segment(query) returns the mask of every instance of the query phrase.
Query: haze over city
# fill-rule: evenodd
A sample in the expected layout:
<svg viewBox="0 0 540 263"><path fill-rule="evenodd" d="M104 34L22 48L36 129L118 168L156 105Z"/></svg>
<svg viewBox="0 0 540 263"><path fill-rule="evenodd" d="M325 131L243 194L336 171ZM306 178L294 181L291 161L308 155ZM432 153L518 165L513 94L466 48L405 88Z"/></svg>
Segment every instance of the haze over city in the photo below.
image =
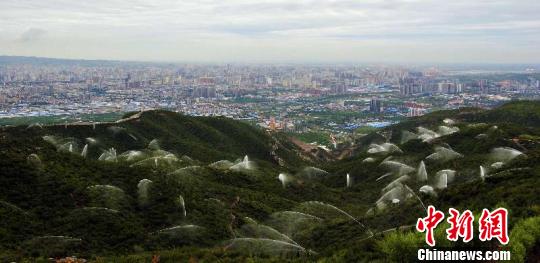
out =
<svg viewBox="0 0 540 263"><path fill-rule="evenodd" d="M150 1L63 1L59 0L27 1L5 0L0 3L0 54L68 58L187 62L309 63L374 62L395 63L537 63L540 59L540 20L538 16L539 2L535 0L453 1L400 0L338 1L250 1L244 0L212 1L174 1L170 0Z"/></svg>

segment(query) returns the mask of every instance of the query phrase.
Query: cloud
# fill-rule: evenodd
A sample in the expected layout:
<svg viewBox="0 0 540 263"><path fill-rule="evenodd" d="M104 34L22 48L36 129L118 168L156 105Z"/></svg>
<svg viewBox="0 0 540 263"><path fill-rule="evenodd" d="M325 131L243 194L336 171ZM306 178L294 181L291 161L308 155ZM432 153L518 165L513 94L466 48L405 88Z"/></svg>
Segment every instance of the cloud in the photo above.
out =
<svg viewBox="0 0 540 263"><path fill-rule="evenodd" d="M540 1L536 0L296 0L100 0L87 1L44 0L36 1L2 0L0 4L0 41L10 35L20 42L40 41L40 46L30 50L24 50L24 45L12 47L9 52L34 52L38 55L56 55L65 52L57 43L70 43L70 55L85 57L90 49L101 58L136 58L150 53L160 60L177 60L202 58L210 54L217 59L275 59L275 52L270 48L275 48L300 60L313 60L312 55L325 54L325 59L336 57L347 57L340 50L351 52L348 57L372 59L402 52L422 60L432 60L474 57L495 61L504 61L504 55L509 59L528 57L531 61L540 59L540 53L533 47L540 44ZM505 50L506 54L478 48L485 43L496 45L498 50ZM425 53L424 45L440 47L441 52ZM309 47L310 53L298 52L299 48ZM364 52L354 46L367 47L372 52ZM92 43L107 43L107 45L90 46ZM222 50L224 54L215 54L214 50ZM0 53L7 52L0 44ZM35 28L35 24L46 30ZM385 49L378 48L382 43Z"/></svg>
<svg viewBox="0 0 540 263"><path fill-rule="evenodd" d="M47 31L43 29L37 28L31 28L22 33L18 39L19 42L28 43L37 41L41 39L46 35Z"/></svg>

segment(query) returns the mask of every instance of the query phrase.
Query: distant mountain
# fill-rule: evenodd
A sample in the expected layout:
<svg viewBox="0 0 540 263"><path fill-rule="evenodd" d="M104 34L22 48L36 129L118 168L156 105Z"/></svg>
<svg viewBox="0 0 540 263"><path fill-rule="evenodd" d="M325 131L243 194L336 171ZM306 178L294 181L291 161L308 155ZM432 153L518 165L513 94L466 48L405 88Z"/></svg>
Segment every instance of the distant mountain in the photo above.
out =
<svg viewBox="0 0 540 263"><path fill-rule="evenodd" d="M52 58L43 57L25 56L0 56L0 65L14 65L21 64L44 65L52 65L85 66L89 67L102 66L111 66L126 65L130 65L134 66L144 64L157 64L159 63L143 62L128 61L108 60L74 59Z"/></svg>
<svg viewBox="0 0 540 263"><path fill-rule="evenodd" d="M511 242L502 248L495 242L448 243L443 228L436 232L437 241L446 247L486 247L513 251L512 258L534 260L540 237L540 155L539 102L522 101L509 103L493 110L469 109L437 112L394 125L359 139L350 157L337 161L313 161L282 134L263 131L244 123L225 118L191 117L165 111L151 111L128 114L119 122L95 124L85 123L47 126L35 125L1 128L0 136L0 257L3 261L42 257L76 255L89 259L99 255L112 262L147 262L155 252L166 262L195 260L216 261L285 261L300 262L320 260L330 262L395 261L416 261L416 248L426 246L422 234L411 230L419 217L425 216L424 206L433 205L445 212L449 207L472 210L476 215L484 208L506 207L510 212Z"/></svg>
<svg viewBox="0 0 540 263"><path fill-rule="evenodd" d="M18 56L0 56L0 64L25 64L48 65L73 65L80 64L97 65L101 65L107 63L112 63L111 61L99 60L86 60L66 59L50 58L40 57Z"/></svg>

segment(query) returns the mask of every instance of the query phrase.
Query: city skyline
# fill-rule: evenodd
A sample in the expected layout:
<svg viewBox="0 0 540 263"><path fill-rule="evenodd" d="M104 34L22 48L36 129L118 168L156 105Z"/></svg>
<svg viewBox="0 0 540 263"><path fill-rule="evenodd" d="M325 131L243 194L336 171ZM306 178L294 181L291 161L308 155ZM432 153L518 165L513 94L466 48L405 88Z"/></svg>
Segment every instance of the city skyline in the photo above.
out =
<svg viewBox="0 0 540 263"><path fill-rule="evenodd" d="M423 0L389 1L370 0L359 3L355 1L274 1L256 2L239 0L231 1L94 1L90 3L58 1L9 1L0 2L0 54L45 57L168 62L237 63L492 63L510 64L519 63L539 63L540 55L536 48L540 43L540 21L537 17L540 3L528 0L516 1L427 1Z"/></svg>

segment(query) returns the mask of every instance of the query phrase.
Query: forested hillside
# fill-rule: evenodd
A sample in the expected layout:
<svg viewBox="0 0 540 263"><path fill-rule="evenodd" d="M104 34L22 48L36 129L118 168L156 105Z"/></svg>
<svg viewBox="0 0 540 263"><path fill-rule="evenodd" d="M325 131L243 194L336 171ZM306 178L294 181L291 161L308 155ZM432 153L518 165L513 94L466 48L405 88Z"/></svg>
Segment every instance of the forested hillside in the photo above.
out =
<svg viewBox="0 0 540 263"><path fill-rule="evenodd" d="M425 246L423 235L412 230L417 218L425 216L425 206L432 205L446 212L450 207L472 210L476 215L484 208L506 207L510 212L511 242L504 248L512 251L514 260L536 260L540 237L540 102L513 102L492 110L467 109L437 112L403 122L359 139L350 158L333 162L315 162L304 156L284 134L266 132L240 122L224 118L190 117L166 111L152 111L131 114L116 123L4 127L0 133L0 261L45 260L49 257L75 256L103 262L147 262L158 253L165 262L196 260L232 262L254 259L271 262L294 261L350 262L367 261L415 261L417 248ZM475 240L468 244L446 241L442 227L436 237L446 247L499 247L498 243Z"/></svg>

